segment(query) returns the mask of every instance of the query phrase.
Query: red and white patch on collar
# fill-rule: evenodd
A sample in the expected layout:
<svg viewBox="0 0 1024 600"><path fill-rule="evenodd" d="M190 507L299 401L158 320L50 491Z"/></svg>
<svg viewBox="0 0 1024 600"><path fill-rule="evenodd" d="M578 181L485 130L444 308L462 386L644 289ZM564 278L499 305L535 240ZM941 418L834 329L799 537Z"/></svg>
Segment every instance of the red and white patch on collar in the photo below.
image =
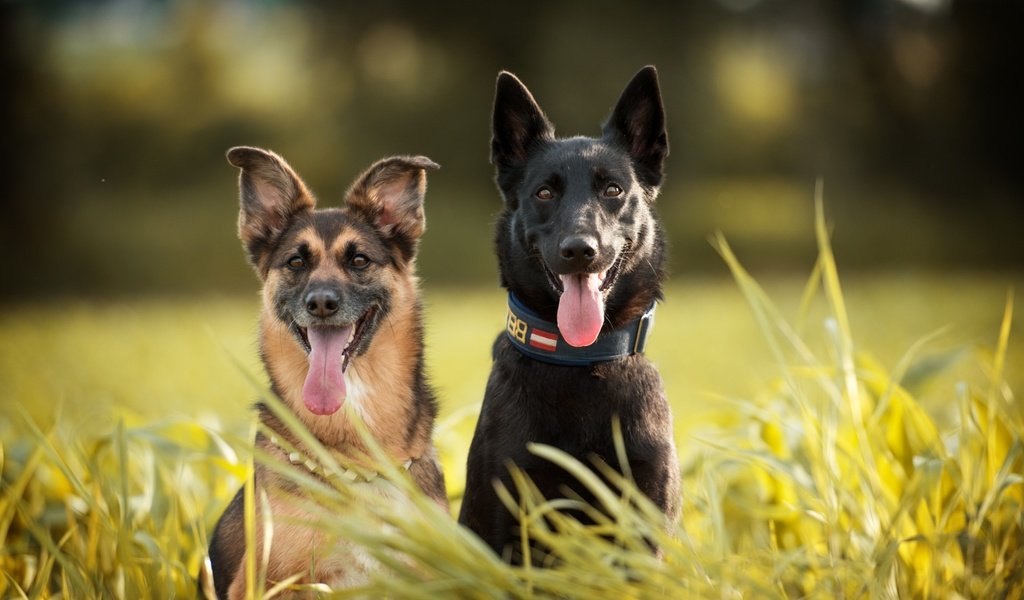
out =
<svg viewBox="0 0 1024 600"><path fill-rule="evenodd" d="M554 333L543 331L535 328L530 331L529 338L529 345L536 348L547 351L554 352L557 346L558 335Z"/></svg>

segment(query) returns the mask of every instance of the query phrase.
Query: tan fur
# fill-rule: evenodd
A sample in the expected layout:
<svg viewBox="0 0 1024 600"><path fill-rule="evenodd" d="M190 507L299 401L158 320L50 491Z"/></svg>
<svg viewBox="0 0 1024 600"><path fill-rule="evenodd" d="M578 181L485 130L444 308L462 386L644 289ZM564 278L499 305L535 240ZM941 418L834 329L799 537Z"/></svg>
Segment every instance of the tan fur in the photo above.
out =
<svg viewBox="0 0 1024 600"><path fill-rule="evenodd" d="M239 176L242 209L239 214L237 226L240 239L247 245L254 239L273 235L283 229L285 223L297 212L314 209L315 200L304 183L282 157L273 152L251 148L233 148L227 155L230 163L242 169ZM253 263L262 276L267 275L268 267L265 255Z"/></svg>
<svg viewBox="0 0 1024 600"><path fill-rule="evenodd" d="M421 427L410 440L405 435L411 422L412 378L416 347L409 333L413 325L418 280L410 273L389 271L385 274L393 291L394 307L365 354L354 359L345 376L354 392L345 402L359 402L358 409L373 436L396 463L416 458L409 474L427 491L420 463L437 465L437 454L431 443L429 427ZM274 492L279 476L258 465L260 485L267 490L274 528L267 574L268 586L302 572L300 583L321 582L336 589L365 583L378 565L366 552L351 544L327 539L311 517L291 500ZM260 322L261 345L267 365L281 389L283 399L316 437L327 447L355 455L366 451L356 429L341 410L329 416L315 417L303 408L302 389L308 367L307 357L286 326L275 317L270 303L275 286L273 274L267 282ZM244 559L228 593L231 599L245 598L245 570ZM386 500L395 501L401 493L384 483L382 494ZM257 517L257 556L262 556L263 528ZM262 449L286 461L284 451L263 442ZM434 495L433 499L447 512L447 497Z"/></svg>
<svg viewBox="0 0 1024 600"><path fill-rule="evenodd" d="M351 230L347 230L341 232L332 242L329 252L334 256L338 256L342 255L346 247L350 242L357 241L359 237L357 233Z"/></svg>
<svg viewBox="0 0 1024 600"><path fill-rule="evenodd" d="M413 322L417 284L414 278L389 272L384 276L391 278L394 294L393 307L386 321L382 324L366 354L353 359L345 379L358 379L369 392L366 397L358 399L366 424L375 438L393 458L399 462L422 455L430 445L429 432L424 430L410 441L403 439L412 417L410 410L415 346L409 334ZM308 369L308 359L285 323L281 323L274 314L272 305L273 287L269 279L260 320L261 346L273 379L281 386L282 399L291 407L309 429L324 445L334 448L351 448L357 451L365 450L356 431L342 410L325 417L314 417L303 407L302 388Z"/></svg>
<svg viewBox="0 0 1024 600"><path fill-rule="evenodd" d="M418 286L412 254L407 253L394 262L374 266L375 278L389 290L389 308L363 354L352 357L345 374L347 393L343 403L354 409L391 460L398 464L413 460L409 473L414 482L445 511L449 510L437 452L431 441L434 407L427 414L416 410L425 399L415 396L422 381L420 360L422 334L418 311ZM312 210L315 202L300 179L279 156L258 149L236 148L228 153L229 161L241 169L242 209L239 220L239 233L263 282L259 332L261 355L280 398L323 445L347 462L355 463L367 450L345 409L326 416L313 415L305 405L302 394L310 360L287 323L278 318L274 303L282 284L282 270L269 265L269 253L258 255L298 210ZM268 587L299 574L299 583L324 583L336 589L365 583L379 566L366 550L347 542L327 538L313 514L308 514L294 496L302 491L258 461L254 477L257 488L256 532L258 561L262 561L264 537L262 516L266 508L272 516L273 532L266 575ZM423 231L422 197L426 184L425 169L437 166L424 157L394 157L380 161L365 172L349 192L347 213L370 223L385 237L398 230L417 239ZM309 281L328 280L350 283L350 275L341 265L348 244L364 234L353 228L342 229L328 247L313 227L297 233L297 241L305 246L315 270L309 274ZM244 546L244 513L236 506L227 512L218 526L218 536L230 549ZM230 567L228 598L237 599L246 596L246 556ZM305 450L272 413L261 410L262 423L297 450ZM386 502L402 502L402 491L382 478L369 483L354 483L345 485L372 485ZM256 440L261 451L299 470L307 467L292 464L284 450L261 434ZM261 497L266 497L269 506L263 507Z"/></svg>
<svg viewBox="0 0 1024 600"><path fill-rule="evenodd" d="M295 584L323 583L335 590L367 583L372 573L380 568L379 562L356 544L330 538L293 498L282 496L280 491L270 490L268 497L274 530L265 573L268 589L277 583L301 574ZM229 590L229 599L240 600L246 597L247 572L244 559ZM382 482L376 484L384 501L398 501L402 493L393 485ZM255 552L258 557L263 557L265 533L262 520L258 517L255 525L256 545ZM286 596L290 598L315 598L316 593L294 593ZM262 504L257 500L256 515L262 515Z"/></svg>
<svg viewBox="0 0 1024 600"><path fill-rule="evenodd" d="M426 189L426 179L425 168L437 168L436 164L423 157L397 157L393 159L381 161L361 175L346 194L346 205L360 209L373 216L384 230L398 230L417 239L425 230L425 217L421 204L414 199L422 197ZM413 171L408 168L410 164L421 168Z"/></svg>

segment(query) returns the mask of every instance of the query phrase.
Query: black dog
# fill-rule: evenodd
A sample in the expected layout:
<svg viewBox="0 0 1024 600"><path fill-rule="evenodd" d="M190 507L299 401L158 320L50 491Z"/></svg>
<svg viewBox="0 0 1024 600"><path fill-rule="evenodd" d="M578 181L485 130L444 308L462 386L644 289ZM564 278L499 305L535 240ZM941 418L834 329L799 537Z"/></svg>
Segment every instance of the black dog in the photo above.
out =
<svg viewBox="0 0 1024 600"><path fill-rule="evenodd" d="M646 66L625 88L599 138L579 137L556 140L552 126L525 86L513 75L504 71L498 76L493 114L492 160L505 207L497 222L496 242L502 285L510 291L507 326L492 348L494 362L468 459L466 491L459 519L497 551L519 562L518 523L494 492L496 479L512 490L508 462L525 471L546 498L564 497L568 492L591 498L570 474L527 451L530 441L551 445L585 461L596 457L616 467L612 421L619 418L630 466L636 485L672 519L679 511L679 478L670 411L657 370L642 354L655 302L660 299L665 253L663 234L653 210L669 148L656 69Z"/></svg>

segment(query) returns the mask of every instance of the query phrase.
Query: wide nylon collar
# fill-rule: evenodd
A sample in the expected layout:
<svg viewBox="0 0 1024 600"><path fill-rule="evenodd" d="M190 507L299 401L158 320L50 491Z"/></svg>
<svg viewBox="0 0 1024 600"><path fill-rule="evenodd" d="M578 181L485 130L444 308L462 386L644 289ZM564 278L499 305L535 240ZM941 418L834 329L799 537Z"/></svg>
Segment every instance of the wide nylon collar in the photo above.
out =
<svg viewBox="0 0 1024 600"><path fill-rule="evenodd" d="M648 335L653 325L655 308L655 303L640 317L618 329L601 333L594 343L585 347L573 347L560 336L557 324L546 321L524 306L514 294L508 293L508 312L506 320L506 335L516 349L527 356L545 363L564 366L587 366L644 352Z"/></svg>

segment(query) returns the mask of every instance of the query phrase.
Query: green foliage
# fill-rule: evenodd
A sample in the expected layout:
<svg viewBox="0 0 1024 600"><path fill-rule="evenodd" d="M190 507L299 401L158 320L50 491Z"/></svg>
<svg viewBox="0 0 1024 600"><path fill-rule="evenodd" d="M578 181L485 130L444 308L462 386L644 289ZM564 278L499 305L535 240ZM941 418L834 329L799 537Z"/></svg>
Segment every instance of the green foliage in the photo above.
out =
<svg viewBox="0 0 1024 600"><path fill-rule="evenodd" d="M952 414L948 426L924 408L903 382L912 377L918 383L942 375L949 362L916 360L922 341L889 371L855 345L820 206L816 230L820 252L797 324L789 323L720 237L715 241L751 308L777 363L776 376L753 400L733 403L721 425L704 433L702 446L685 454L682 518L671 524L623 478L599 464L585 464L550 447L536 446L531 451L567 469L594 493L599 510L572 499L544 500L526 478L515 472L516 494L501 490L509 506L522 514L522 536L544 542L551 568L510 567L421 493L373 447L371 453L383 476L367 486L328 485L288 468L280 472L301 484L305 496L289 499L304 505L327 535L363 546L384 568L363 587L336 592L339 597L459 598L602 597L643 598L682 597L907 597L1020 598L1024 585L1024 422L1005 381L1013 302L1008 300L995 348L978 358L986 375L948 388L943 396ZM43 432L27 416L0 423L3 475L0 491L0 597L187 597L193 593L210 529L228 499L252 469L248 441L193 422L123 423L105 436L68 431L65 419ZM454 494L460 491L459 470L472 419L469 409L452 414L439 424L437 436ZM818 345L808 324L814 296L826 300L825 342ZM586 528L556 511L567 506L587 511L597 523ZM379 502L380 485L402 490L405 501ZM330 465L333 456L306 439L319 463ZM251 545L257 518L250 486L248 518ZM263 591L269 596L280 594L290 581ZM603 471L614 484L606 487L594 473ZM253 573L259 573L262 557L253 556ZM660 558L648 551L650 542L660 548Z"/></svg>
<svg viewBox="0 0 1024 600"><path fill-rule="evenodd" d="M893 376L867 354L856 352L820 205L816 225L820 254L809 290L822 286L832 313L825 325L833 340L828 357L816 357L736 259L723 238L717 244L759 319L783 374L759 403L739 409L745 416L743 429L715 442L715 450L704 457L702 489L711 489L704 511L689 512L683 522L691 533L717 523L730 551L765 562L757 567L776 582L780 596L899 597L1018 597L1024 589L1023 459L1024 424L1002 379L1014 299L1008 299L989 380L981 387L961 383L949 403L959 409L957 427L945 435L899 381L912 356L908 354Z"/></svg>
<svg viewBox="0 0 1024 600"><path fill-rule="evenodd" d="M30 418L17 418L3 427L3 482L0 491L0 540L4 541L0 562L3 569L0 591L2 597L130 598L190 596L195 588L194 578L205 548L206 528L222 507L212 500L229 496L246 473L235 452L219 434L194 423L167 423L129 428L122 423L106 436L82 437L59 424L47 433L38 429Z"/></svg>

